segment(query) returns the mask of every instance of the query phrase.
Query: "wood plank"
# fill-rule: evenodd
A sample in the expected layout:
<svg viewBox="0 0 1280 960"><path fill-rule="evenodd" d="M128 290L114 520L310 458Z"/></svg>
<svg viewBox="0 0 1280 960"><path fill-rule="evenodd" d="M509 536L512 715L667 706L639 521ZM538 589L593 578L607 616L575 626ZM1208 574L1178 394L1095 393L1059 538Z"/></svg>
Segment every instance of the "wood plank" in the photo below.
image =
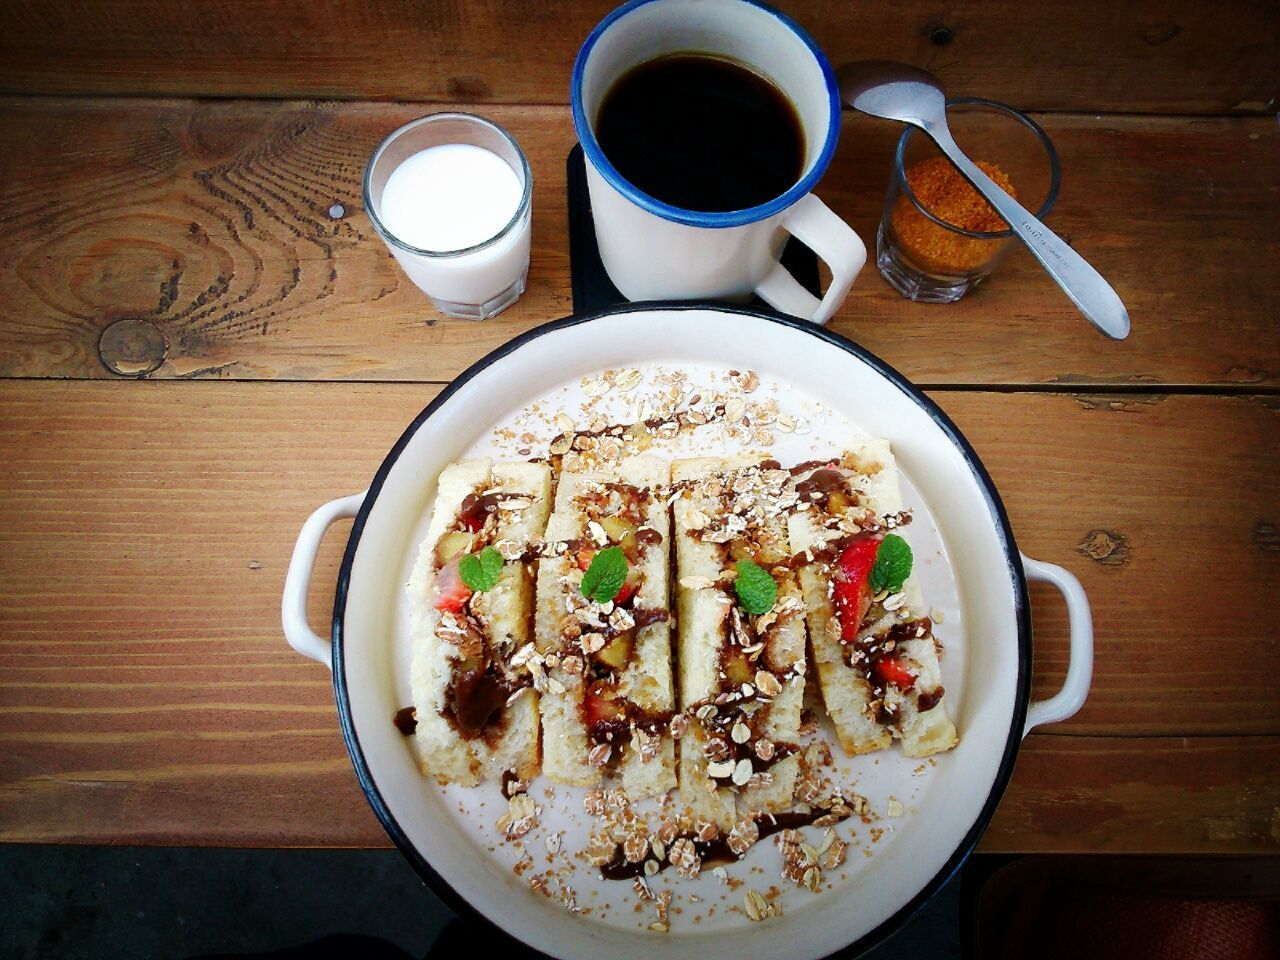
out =
<svg viewBox="0 0 1280 960"><path fill-rule="evenodd" d="M399 272L361 211L360 180L365 160L384 133L424 110L421 105L0 99L0 126L23 131L0 148L0 376L109 377L97 346L104 330L122 318L142 318L160 330L153 377L445 380L529 326L570 313L564 159L575 139L562 107L490 107L485 111L513 131L528 152L535 175L534 246L528 293L495 321L442 320ZM1062 195L1049 223L1077 243L1127 299L1135 332L1123 345L1105 340L1089 326L1023 250L1016 251L986 286L954 306L917 305L898 297L869 266L833 324L921 383L1210 384L1275 388L1280 382L1280 317L1270 281L1280 254L1280 192L1273 181L1280 131L1272 120L1045 116L1066 170ZM818 192L868 240L874 241L896 127L849 114L838 156ZM327 215L335 201L348 211L337 221Z"/></svg>
<svg viewBox="0 0 1280 960"><path fill-rule="evenodd" d="M0 91L74 94L304 97L566 103L572 62L587 33L614 4L611 0L585 2L461 0L423 4L408 0L342 0L315 5L266 0L249 5L220 0L195 5L133 0L126 5L96 2L46 3L35 0L15 0L0 7ZM1187 112L1264 111L1277 95L1280 28L1268 4L1238 0L1210 5L1190 0L1136 0L1130 3L1084 0L1065 10L1032 3L961 2L941 6L922 0L878 0L851 5L833 0L781 0L780 5L810 30L835 64L874 55L934 68L955 94L990 96L1033 109Z"/></svg>
<svg viewBox="0 0 1280 960"><path fill-rule="evenodd" d="M0 383L0 779L0 840L359 845L382 842L342 754L326 671L288 651L278 629L279 594L292 542L305 513L326 499L362 488L390 444L438 388L404 384L7 382ZM1118 408L1066 395L949 392L940 399L974 442L1000 485L1023 550L1077 571L1090 593L1098 625L1097 668L1091 701L1077 718L1031 740L1033 750L1060 751L1020 768L998 849L1118 849L1128 842L1153 851L1259 848L1255 831L1199 836L1186 824L1210 817L1220 796L1233 796L1230 816L1253 824L1269 817L1276 798L1255 782L1280 742L1276 631L1268 600L1276 579L1276 405L1269 401L1205 396L1126 401ZM1065 667L1065 626L1055 597L1036 592L1036 690L1051 691ZM338 527L323 544L310 605L313 624L326 622L346 527ZM1104 821L1132 801L1134 811L1161 815L1121 830ZM1099 562L1080 555L1082 540L1098 555L1107 547L1094 531L1107 531L1114 549ZM1072 841L1054 818L1059 809L1081 829Z"/></svg>
<svg viewBox="0 0 1280 960"><path fill-rule="evenodd" d="M990 853L1233 854L1275 852L1280 848L1280 785L1273 773L1280 761L1280 740L1274 737L1121 739L1032 735L1023 744L1011 783L978 849Z"/></svg>
<svg viewBox="0 0 1280 960"><path fill-rule="evenodd" d="M130 749L136 765L127 769L83 763L83 754L52 738L33 736L21 744L2 736L8 767L35 770L0 787L0 842L50 842L270 847L383 847L391 845L360 791L335 729L272 733L270 741L281 756L292 750L318 759L244 762L242 756L260 751L260 744L237 735L219 744L207 737L168 730ZM1280 803L1280 789L1271 773L1280 762L1280 738L1147 738L1031 736L1022 747L1012 782L978 848L987 853L1235 854L1275 853L1280 847L1275 810ZM200 757L190 762L158 762L160 753ZM111 735L112 751L125 749L120 735Z"/></svg>
<svg viewBox="0 0 1280 960"><path fill-rule="evenodd" d="M949 391L933 395L974 444L1001 493L1022 552L1067 567L1080 578L1092 602L1097 653L1094 685L1083 711L1054 732L1137 735L1280 732L1280 691L1259 665L1280 656L1280 629L1265 608L1280 575L1280 496L1274 479L1280 464L1280 404L1273 398L1074 395L1001 395ZM1057 691L1067 667L1065 608L1052 587L1032 586L1035 645L1034 698Z"/></svg>

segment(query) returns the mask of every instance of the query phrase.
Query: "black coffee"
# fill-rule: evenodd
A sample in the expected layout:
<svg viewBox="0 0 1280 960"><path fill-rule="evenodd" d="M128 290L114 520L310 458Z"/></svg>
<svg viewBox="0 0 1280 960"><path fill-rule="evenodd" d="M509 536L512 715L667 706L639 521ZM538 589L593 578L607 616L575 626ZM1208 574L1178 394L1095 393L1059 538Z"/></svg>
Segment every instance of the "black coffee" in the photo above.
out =
<svg viewBox="0 0 1280 960"><path fill-rule="evenodd" d="M624 179L648 195L680 208L703 212L723 212L753 207L776 198L796 183L803 169L805 149L803 129L793 104L771 81L731 60L706 55L672 54L642 63L619 78L604 96L594 128L602 150Z"/></svg>

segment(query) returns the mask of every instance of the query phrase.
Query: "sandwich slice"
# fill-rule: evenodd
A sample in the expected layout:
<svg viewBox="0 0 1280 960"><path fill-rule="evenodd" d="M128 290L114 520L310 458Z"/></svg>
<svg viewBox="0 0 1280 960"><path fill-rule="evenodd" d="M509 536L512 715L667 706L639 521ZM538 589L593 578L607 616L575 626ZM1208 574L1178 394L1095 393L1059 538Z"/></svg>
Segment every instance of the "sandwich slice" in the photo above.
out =
<svg viewBox="0 0 1280 960"><path fill-rule="evenodd" d="M551 475L547 464L472 460L452 464L440 474L430 527L408 585L414 650L410 677L417 724L415 731L423 772L443 783L476 784L482 780L499 780L509 774L526 781L537 774L539 734L537 696L529 667L520 660L520 651L532 642L533 580L530 546L541 536L550 511Z"/></svg>
<svg viewBox="0 0 1280 960"><path fill-rule="evenodd" d="M554 781L577 785L594 785L615 777L633 800L661 794L675 787L674 749L669 728L674 708L668 599L670 522L667 506L669 467L662 459L640 454L620 461L615 470L562 471L537 581L536 649L530 661L544 677L539 680L545 774Z"/></svg>
<svg viewBox="0 0 1280 960"><path fill-rule="evenodd" d="M800 589L788 565L790 551L784 513L793 499L788 474L771 461L747 456L726 459L702 458L676 461L672 466L679 611L680 706L686 727L680 741L681 800L691 815L726 830L745 817L792 808L799 763L798 739L805 679L805 627Z"/></svg>
<svg viewBox="0 0 1280 960"><path fill-rule="evenodd" d="M959 738L947 712L939 665L940 644L934 636L919 586L909 572L912 558L904 540L892 531L911 519L903 511L896 462L886 440L872 440L844 453L839 459L805 465L793 471L792 485L797 505L787 521L792 545L804 563L799 569L816 669L825 705L844 749L854 755L885 749L897 738L908 756L923 757L952 748Z"/></svg>

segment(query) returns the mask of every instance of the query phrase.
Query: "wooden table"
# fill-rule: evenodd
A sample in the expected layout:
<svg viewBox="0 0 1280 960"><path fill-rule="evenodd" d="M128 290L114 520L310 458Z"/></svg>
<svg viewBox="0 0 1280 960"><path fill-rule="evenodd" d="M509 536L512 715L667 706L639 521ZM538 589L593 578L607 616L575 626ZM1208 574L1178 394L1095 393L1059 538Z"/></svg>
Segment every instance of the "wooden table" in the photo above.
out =
<svg viewBox="0 0 1280 960"><path fill-rule="evenodd" d="M610 2L364 2L42 3L20 0L0 6L0 443L0 840L120 844L379 846L388 844L357 786L338 733L328 673L286 648L277 616L286 561L301 520L320 501L362 488L401 429L460 369L529 326L571 312L563 163L574 138L565 99L574 50ZM1068 9L1016 3L955 4L788 2L837 62L874 54L931 65L955 93L992 96L1035 110L1060 151L1066 175L1052 223L1112 280L1132 310L1133 337L1115 345L1093 331L1022 251L983 290L948 308L904 302L869 268L833 324L928 389L973 441L1002 491L1022 549L1078 573L1094 604L1098 654L1092 696L1077 717L1030 736L982 850L1255 853L1280 849L1280 647L1275 602L1280 596L1280 324L1275 293L1280 250L1280 133L1276 121L1280 27L1266 4L1085 0ZM500 318L480 324L440 319L398 271L361 210L360 175L374 144L397 124L447 104L494 117L525 145L535 176L534 246L528 293ZM896 129L848 114L839 152L818 193L866 238L874 237ZM1055 594L1035 590L1035 692L1054 690L1066 669L1065 618ZM315 624L327 620L345 528L325 541L310 610Z"/></svg>

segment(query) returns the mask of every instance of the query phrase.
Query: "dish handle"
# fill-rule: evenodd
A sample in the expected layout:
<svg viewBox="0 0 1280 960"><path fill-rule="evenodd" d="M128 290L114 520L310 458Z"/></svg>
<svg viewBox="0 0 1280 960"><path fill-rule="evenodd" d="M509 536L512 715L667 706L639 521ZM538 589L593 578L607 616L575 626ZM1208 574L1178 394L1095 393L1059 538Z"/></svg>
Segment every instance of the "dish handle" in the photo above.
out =
<svg viewBox="0 0 1280 960"><path fill-rule="evenodd" d="M1023 733L1024 737L1036 727L1065 720L1077 713L1086 700L1091 684L1093 669L1093 626L1090 606L1085 592L1078 579L1063 567L1029 558L1023 553L1022 562L1028 580L1050 583L1060 591L1067 606L1070 642L1070 658L1066 677L1060 690L1051 698L1032 702L1029 706Z"/></svg>
<svg viewBox="0 0 1280 960"><path fill-rule="evenodd" d="M314 511L302 526L291 559L285 581L282 602L282 620L285 637L296 651L327 666L332 670L332 651L330 641L316 634L310 627L307 616L307 597L314 565L322 539L329 526L339 519L356 516L368 491L364 492L330 501Z"/></svg>

